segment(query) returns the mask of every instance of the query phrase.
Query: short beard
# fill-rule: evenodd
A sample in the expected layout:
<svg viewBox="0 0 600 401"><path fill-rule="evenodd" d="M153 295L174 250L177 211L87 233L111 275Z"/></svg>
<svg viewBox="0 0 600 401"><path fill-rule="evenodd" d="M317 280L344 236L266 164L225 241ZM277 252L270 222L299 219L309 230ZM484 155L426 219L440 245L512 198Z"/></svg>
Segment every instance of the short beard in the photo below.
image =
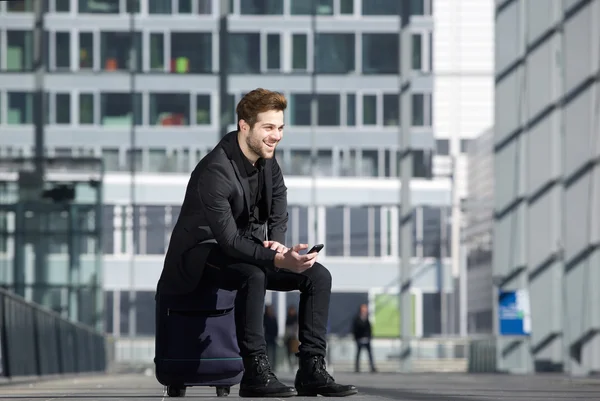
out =
<svg viewBox="0 0 600 401"><path fill-rule="evenodd" d="M256 137L253 130L251 129L246 139L246 143L248 147L254 154L260 158L264 158L263 152L264 150L262 141Z"/></svg>

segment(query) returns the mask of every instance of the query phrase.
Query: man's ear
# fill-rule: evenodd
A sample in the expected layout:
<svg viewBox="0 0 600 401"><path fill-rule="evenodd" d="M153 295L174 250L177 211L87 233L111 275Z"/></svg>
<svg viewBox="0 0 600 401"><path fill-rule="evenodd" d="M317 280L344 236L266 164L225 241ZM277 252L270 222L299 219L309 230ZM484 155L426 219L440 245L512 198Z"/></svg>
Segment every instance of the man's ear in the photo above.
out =
<svg viewBox="0 0 600 401"><path fill-rule="evenodd" d="M247 130L249 128L249 124L243 119L240 119L238 122L238 124L240 128L241 131Z"/></svg>

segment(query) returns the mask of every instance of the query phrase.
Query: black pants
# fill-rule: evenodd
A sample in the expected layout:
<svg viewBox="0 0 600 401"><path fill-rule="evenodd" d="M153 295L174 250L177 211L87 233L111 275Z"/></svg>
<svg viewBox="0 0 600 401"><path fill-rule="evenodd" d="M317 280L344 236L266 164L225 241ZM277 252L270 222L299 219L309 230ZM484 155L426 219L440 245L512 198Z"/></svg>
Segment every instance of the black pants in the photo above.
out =
<svg viewBox="0 0 600 401"><path fill-rule="evenodd" d="M207 266L201 280L212 280L219 288L238 291L235 304L236 332L242 358L266 353L263 320L266 290L279 291L300 291L299 314L299 336L300 344L299 351L301 355L313 355L326 356L326 335L332 280L330 272L322 265L317 262L312 267L301 274L264 268L232 258L222 252L221 248L215 247L210 253L207 260ZM193 250L187 256L185 263L193 262Z"/></svg>
<svg viewBox="0 0 600 401"><path fill-rule="evenodd" d="M355 371L358 372L360 371L360 357L363 348L367 351L371 370L374 371L375 369L374 362L372 354L371 343L364 343L356 342L357 346L355 364Z"/></svg>

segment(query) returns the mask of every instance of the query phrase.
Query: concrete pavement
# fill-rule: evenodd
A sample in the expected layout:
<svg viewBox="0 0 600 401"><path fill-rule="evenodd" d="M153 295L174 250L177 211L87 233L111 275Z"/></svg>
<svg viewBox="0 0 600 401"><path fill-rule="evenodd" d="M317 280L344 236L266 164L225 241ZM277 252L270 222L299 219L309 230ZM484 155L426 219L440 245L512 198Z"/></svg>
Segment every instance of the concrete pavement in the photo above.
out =
<svg viewBox="0 0 600 401"><path fill-rule="evenodd" d="M359 387L359 394L348 398L349 401L370 401L390 399L405 401L487 401L493 400L580 401L600 401L600 379L572 379L564 376L554 375L524 376L493 375L441 374L344 374L340 373L335 375L338 382L353 383ZM117 375L94 376L46 381L30 384L12 384L0 386L0 400L13 401L17 400L48 401L67 399L74 401L109 400L163 400L170 399L163 393L163 388L153 376L127 374ZM215 396L215 389L196 387L187 389L186 399L223 400ZM292 383L293 379L290 375L282 374L278 376L286 382ZM236 386L228 398L238 398Z"/></svg>

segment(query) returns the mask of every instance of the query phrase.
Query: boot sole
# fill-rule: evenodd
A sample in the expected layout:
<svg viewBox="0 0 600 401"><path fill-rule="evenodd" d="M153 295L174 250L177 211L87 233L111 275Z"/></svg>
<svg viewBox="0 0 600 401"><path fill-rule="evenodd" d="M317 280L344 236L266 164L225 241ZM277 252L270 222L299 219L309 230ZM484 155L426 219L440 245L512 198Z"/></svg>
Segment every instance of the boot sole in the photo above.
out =
<svg viewBox="0 0 600 401"><path fill-rule="evenodd" d="M336 393L330 393L310 392L298 391L298 396L303 397L316 397L320 395L324 397L344 397L354 395L358 393L358 390L348 390L348 391Z"/></svg>
<svg viewBox="0 0 600 401"><path fill-rule="evenodd" d="M247 391L239 390L239 397L248 398L276 398L293 397L299 394L295 391L286 391L274 393L270 393L266 394L258 392L252 391Z"/></svg>

